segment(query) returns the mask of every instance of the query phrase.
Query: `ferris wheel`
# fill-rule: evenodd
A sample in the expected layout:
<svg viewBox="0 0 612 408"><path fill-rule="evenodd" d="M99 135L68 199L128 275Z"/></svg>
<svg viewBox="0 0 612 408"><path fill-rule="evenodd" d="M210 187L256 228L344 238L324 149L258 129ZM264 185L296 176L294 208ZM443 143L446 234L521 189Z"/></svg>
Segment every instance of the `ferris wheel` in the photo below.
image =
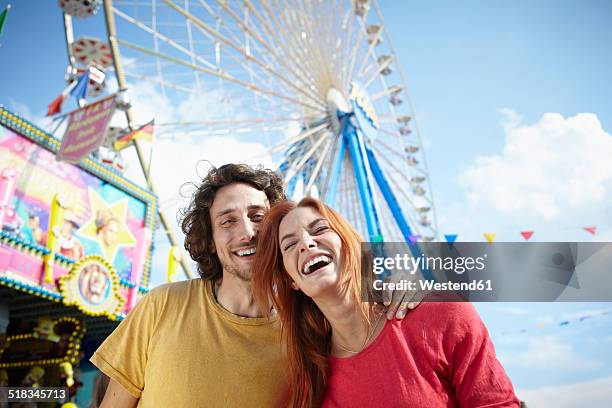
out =
<svg viewBox="0 0 612 408"><path fill-rule="evenodd" d="M116 77L119 87L130 95L130 87L143 82L177 105L195 94L204 97L212 108L195 120L178 119L156 124L159 137L180 137L196 142L207 136L232 135L265 143L285 181L289 196L315 195L338 210L370 241L430 241L438 238L435 205L421 137L406 84L376 0L148 0L113 0L97 1L62 1L69 53L75 65L92 63L97 57L108 75ZM106 38L74 38L70 16L86 17L95 13L98 6L102 12L95 17L105 19ZM135 127L132 111L126 109L127 126ZM88 55L73 55L77 50ZM132 97L132 106L140 102Z"/></svg>

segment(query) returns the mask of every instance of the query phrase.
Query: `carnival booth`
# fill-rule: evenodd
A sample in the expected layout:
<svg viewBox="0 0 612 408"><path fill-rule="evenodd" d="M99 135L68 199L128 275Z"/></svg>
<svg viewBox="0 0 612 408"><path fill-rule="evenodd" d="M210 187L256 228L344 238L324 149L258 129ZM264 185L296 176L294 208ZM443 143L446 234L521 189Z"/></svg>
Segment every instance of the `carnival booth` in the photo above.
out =
<svg viewBox="0 0 612 408"><path fill-rule="evenodd" d="M133 307L147 290L151 267L153 227L156 211L156 199L154 195L125 179L117 169L106 165L91 155L75 164L59 160L60 141L16 114L0 106L0 386L67 386L72 400L78 390L80 371L91 353Z"/></svg>

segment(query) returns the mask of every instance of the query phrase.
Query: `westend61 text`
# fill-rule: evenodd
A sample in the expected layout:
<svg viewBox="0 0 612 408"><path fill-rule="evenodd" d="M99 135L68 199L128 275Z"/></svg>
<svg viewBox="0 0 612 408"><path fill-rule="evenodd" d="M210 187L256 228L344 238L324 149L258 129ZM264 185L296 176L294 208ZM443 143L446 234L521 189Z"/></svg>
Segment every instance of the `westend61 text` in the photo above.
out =
<svg viewBox="0 0 612 408"><path fill-rule="evenodd" d="M374 290L389 290L393 291L398 290L408 290L413 291L417 290L426 291L493 291L491 280L473 280L469 282L437 282L433 280L420 280L416 281L402 280L398 282L384 282L381 280L375 280L373 283Z"/></svg>

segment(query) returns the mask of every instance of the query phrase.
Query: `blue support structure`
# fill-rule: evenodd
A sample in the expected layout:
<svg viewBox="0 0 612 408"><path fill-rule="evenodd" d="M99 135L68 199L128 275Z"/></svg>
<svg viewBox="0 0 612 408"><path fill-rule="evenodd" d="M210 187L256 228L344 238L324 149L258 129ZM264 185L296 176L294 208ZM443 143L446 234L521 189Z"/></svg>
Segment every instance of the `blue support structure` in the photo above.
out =
<svg viewBox="0 0 612 408"><path fill-rule="evenodd" d="M356 178L363 207L370 241L375 242L382 242L382 236L374 203L371 187L370 187L365 168L364 157L362 156L358 138L357 129L347 121L347 125L343 128L343 133L349 148L349 153L353 162Z"/></svg>
<svg viewBox="0 0 612 408"><path fill-rule="evenodd" d="M338 182L346 149L346 144L344 134L340 133L338 141L339 145L337 149L332 168L331 178L328 186L326 194L325 201L328 206L333 207L335 203L335 199L336 195Z"/></svg>
<svg viewBox="0 0 612 408"><path fill-rule="evenodd" d="M405 241L408 242L412 232L402 213L401 208L386 179L374 155L370 149L366 147L366 150L368 159L372 173L388 205Z"/></svg>
<svg viewBox="0 0 612 408"><path fill-rule="evenodd" d="M399 228L405 240L409 245L414 257L422 256L422 252L418 244L410 244L410 240L409 237L413 234L410 227L402 213L401 208L378 163L375 156L370 149L366 147L366 150L368 159L372 173ZM435 280L429 269L423 269L422 272L424 278L428 280Z"/></svg>

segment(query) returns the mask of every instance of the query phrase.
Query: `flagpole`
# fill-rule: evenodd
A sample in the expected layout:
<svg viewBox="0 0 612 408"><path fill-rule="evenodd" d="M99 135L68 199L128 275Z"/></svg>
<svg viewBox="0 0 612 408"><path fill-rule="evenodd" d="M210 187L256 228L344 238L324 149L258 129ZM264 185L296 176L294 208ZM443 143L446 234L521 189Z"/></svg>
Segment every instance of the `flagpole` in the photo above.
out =
<svg viewBox="0 0 612 408"><path fill-rule="evenodd" d="M106 27L116 76L119 87L119 89L123 91L127 89L124 72L120 63L120 54L116 34L112 0L104 0L104 10ZM150 191L155 195L155 190L148 171L145 159L140 144L138 140L133 140L140 165L145 177L147 185ZM161 223L172 246L180 246L172 231L169 223L162 211L158 209L158 213ZM180 262L183 270L186 276L190 279L195 277L188 262L184 256L180 256ZM129 106L125 111L128 126L132 131L133 117Z"/></svg>

